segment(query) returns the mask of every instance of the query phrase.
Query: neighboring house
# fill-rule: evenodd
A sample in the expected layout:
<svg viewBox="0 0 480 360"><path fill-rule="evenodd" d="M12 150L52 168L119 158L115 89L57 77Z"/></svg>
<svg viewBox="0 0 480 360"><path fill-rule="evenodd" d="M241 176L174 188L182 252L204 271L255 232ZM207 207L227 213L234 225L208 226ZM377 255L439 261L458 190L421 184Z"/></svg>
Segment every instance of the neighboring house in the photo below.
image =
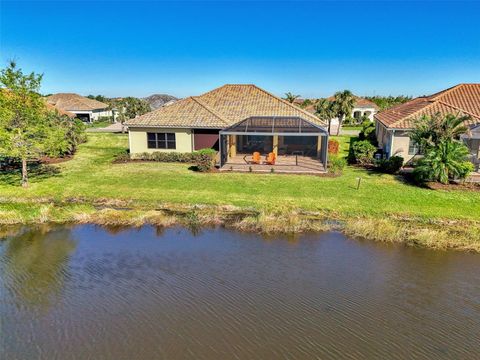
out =
<svg viewBox="0 0 480 360"><path fill-rule="evenodd" d="M368 117L372 121L374 120L374 116L378 111L378 107L375 103L371 101L361 97L355 96L356 101L354 107L351 112L350 117L357 120L357 123L361 123L363 117ZM336 118L331 119L331 133L336 135L339 124L339 120L336 116ZM313 114L316 112L315 104L311 104L304 109ZM326 99L331 102L335 100L334 95Z"/></svg>
<svg viewBox="0 0 480 360"><path fill-rule="evenodd" d="M59 93L47 97L47 102L59 109L76 114L76 117L85 122L92 122L99 119L101 117L112 117L112 110L108 109L108 104L103 103L96 100L87 98L73 93Z"/></svg>
<svg viewBox="0 0 480 360"><path fill-rule="evenodd" d="M367 117L372 121L374 120L374 116L378 111L378 106L373 102L364 98L359 97L354 95L356 101L354 107L350 116L351 118L356 119L359 124L363 117ZM330 101L334 101L336 97L332 96L326 99ZM337 122L338 125L338 118L334 118Z"/></svg>
<svg viewBox="0 0 480 360"><path fill-rule="evenodd" d="M250 155L257 151L264 155L272 152L278 156L275 165L281 171L280 165L286 171L307 172L308 168L307 164L313 164L309 172L324 171L327 160L328 136L325 123L312 114L254 85L225 85L199 96L193 96L179 100L174 103L128 121L130 153L134 156L147 152L166 151L189 152L205 148L213 148L220 151L219 163L231 170L245 170ZM258 165L253 171L265 169Z"/></svg>
<svg viewBox="0 0 480 360"><path fill-rule="evenodd" d="M470 118L464 123L470 130L468 133L463 135L462 138L470 149L472 161L476 164L478 170L480 142L480 84L459 84L459 85L429 96L419 97L407 102L383 111L375 115L376 122L376 132L379 145L383 150L387 157L394 155L402 156L407 162L417 155L420 155L418 145L409 138L409 131L413 128L415 120L423 115L433 115L438 113L442 115L450 114L459 115L466 115Z"/></svg>

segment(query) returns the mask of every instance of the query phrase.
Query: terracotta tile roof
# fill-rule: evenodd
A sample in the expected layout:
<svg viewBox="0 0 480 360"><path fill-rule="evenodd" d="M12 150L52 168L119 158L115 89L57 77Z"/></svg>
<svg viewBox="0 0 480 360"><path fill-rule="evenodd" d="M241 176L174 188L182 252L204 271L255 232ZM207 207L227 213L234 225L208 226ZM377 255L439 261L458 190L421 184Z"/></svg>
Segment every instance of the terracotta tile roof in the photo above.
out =
<svg viewBox="0 0 480 360"><path fill-rule="evenodd" d="M59 113L60 115L64 115L69 117L72 118L76 117L76 114L66 111L63 110L58 108L51 104L47 103L46 102L46 106L49 111L55 111Z"/></svg>
<svg viewBox="0 0 480 360"><path fill-rule="evenodd" d="M375 103L367 99L360 97L354 95L354 96L356 100L355 107L369 107L378 110L379 108ZM329 101L333 101L335 100L335 96L331 96L326 99Z"/></svg>
<svg viewBox="0 0 480 360"><path fill-rule="evenodd" d="M170 106L164 107L130 120L126 124L131 127L152 126L164 127L213 128L224 128L252 116L296 116L322 126L327 125L314 115L284 100L277 97L254 85L225 85L199 96L187 98L176 102Z"/></svg>
<svg viewBox="0 0 480 360"><path fill-rule="evenodd" d="M176 128L194 127L197 128L225 128L229 123L201 102L198 98L189 97L180 100L168 106L163 107L130 120L125 124L129 126L147 126L145 127L158 126Z"/></svg>
<svg viewBox="0 0 480 360"><path fill-rule="evenodd" d="M429 96L416 98L403 104L398 105L376 114L374 118L389 128L408 129L413 128L413 121L417 118L423 115L446 114L457 114L470 116L465 125L470 126L480 123L480 84L460 84L453 87Z"/></svg>
<svg viewBox="0 0 480 360"><path fill-rule="evenodd" d="M47 102L52 105L60 109L67 111L87 111L107 108L109 105L96 100L83 97L77 94L71 93L59 93L47 97Z"/></svg>

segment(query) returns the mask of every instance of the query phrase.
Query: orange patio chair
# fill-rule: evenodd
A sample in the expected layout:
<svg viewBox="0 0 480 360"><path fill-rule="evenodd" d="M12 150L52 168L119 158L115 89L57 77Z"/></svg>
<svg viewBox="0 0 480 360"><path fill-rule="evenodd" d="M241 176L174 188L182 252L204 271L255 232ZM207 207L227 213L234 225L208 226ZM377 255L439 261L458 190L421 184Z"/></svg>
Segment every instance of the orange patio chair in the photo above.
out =
<svg viewBox="0 0 480 360"><path fill-rule="evenodd" d="M269 165L275 165L275 162L276 158L275 153L271 152L267 155L265 163Z"/></svg>
<svg viewBox="0 0 480 360"><path fill-rule="evenodd" d="M261 158L261 156L259 152L254 152L252 157L252 161L250 161L254 164L260 164Z"/></svg>

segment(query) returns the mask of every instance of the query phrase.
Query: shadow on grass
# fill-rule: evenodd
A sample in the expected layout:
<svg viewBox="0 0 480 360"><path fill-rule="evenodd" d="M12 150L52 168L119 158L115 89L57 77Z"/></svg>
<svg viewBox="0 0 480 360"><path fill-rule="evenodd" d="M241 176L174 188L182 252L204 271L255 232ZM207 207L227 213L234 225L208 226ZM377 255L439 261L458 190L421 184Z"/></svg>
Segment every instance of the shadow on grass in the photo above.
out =
<svg viewBox="0 0 480 360"><path fill-rule="evenodd" d="M28 177L30 182L36 182L44 180L49 178L56 177L60 175L60 169L56 166L45 164L28 164ZM5 184L12 185L20 185L22 176L20 167L0 171L0 182Z"/></svg>
<svg viewBox="0 0 480 360"><path fill-rule="evenodd" d="M187 170L195 172L200 172L199 168L197 167L199 166L193 165L187 168L189 169Z"/></svg>

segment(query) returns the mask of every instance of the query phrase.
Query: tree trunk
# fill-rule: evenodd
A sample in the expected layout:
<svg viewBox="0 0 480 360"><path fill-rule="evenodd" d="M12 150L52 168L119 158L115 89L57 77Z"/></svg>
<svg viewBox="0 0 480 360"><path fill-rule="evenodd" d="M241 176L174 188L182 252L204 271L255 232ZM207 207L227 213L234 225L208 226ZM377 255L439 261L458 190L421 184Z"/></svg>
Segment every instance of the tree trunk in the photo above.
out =
<svg viewBox="0 0 480 360"><path fill-rule="evenodd" d="M343 123L344 115L340 115L338 119L339 119L339 125L338 123L337 134L335 135L339 136L340 130Z"/></svg>
<svg viewBox="0 0 480 360"><path fill-rule="evenodd" d="M22 183L21 183L24 188L28 187L28 181L27 166L27 162L26 158L23 158L22 161Z"/></svg>

